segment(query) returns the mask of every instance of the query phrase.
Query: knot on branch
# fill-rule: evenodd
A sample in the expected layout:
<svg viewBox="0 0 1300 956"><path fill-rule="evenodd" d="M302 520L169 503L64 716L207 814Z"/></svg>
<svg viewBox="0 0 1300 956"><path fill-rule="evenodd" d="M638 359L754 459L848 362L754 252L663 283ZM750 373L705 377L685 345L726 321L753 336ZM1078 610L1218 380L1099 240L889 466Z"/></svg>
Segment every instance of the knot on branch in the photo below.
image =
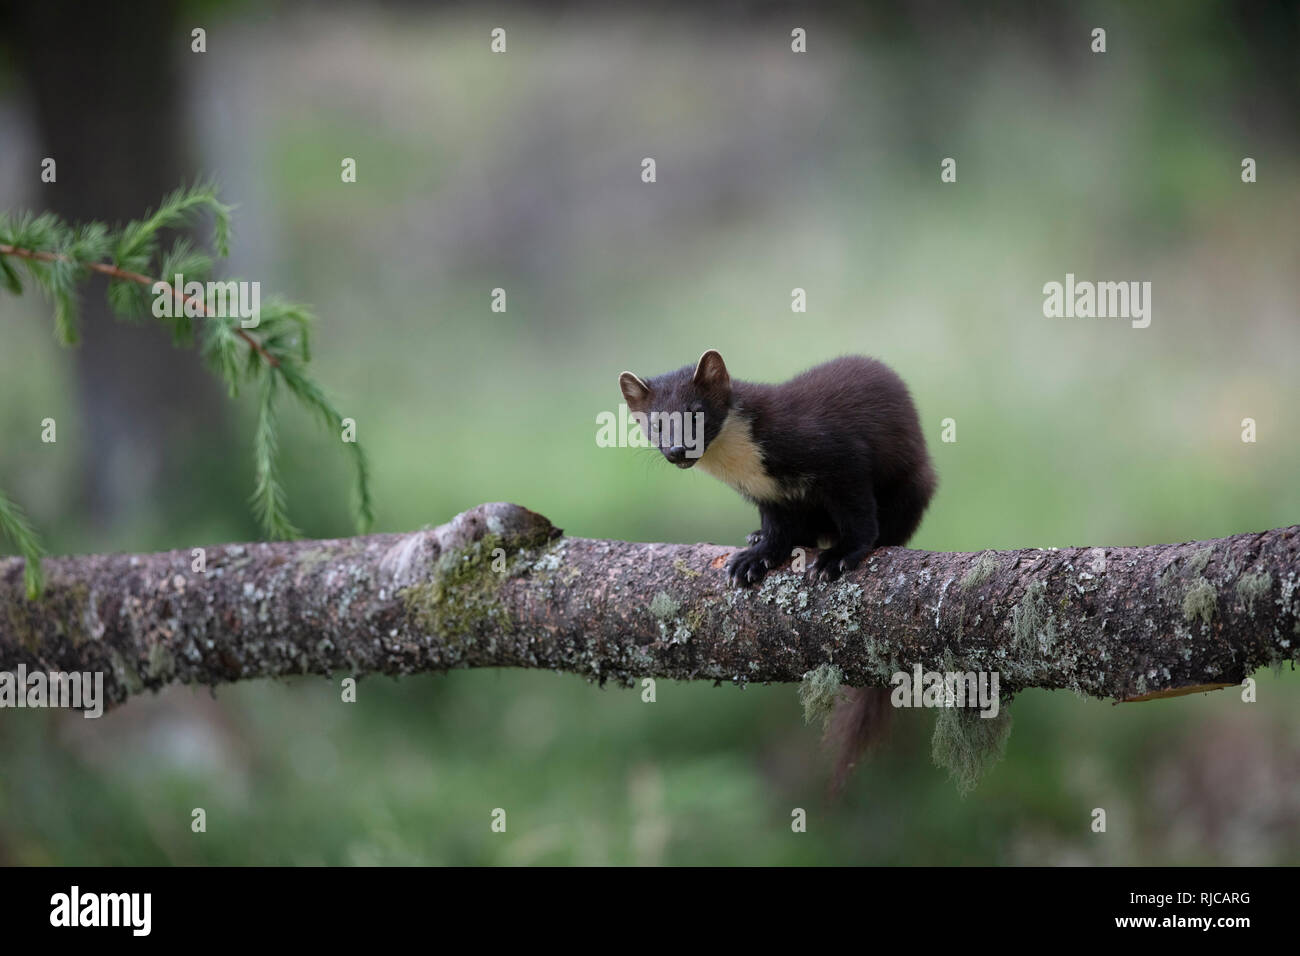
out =
<svg viewBox="0 0 1300 956"><path fill-rule="evenodd" d="M493 502L479 505L458 515L445 525L405 535L386 552L380 562L380 570L389 576L394 587L404 588L426 580L438 567L445 555L455 552L462 552L488 537L509 556L525 548L538 547L561 535L562 531L542 515L512 503Z"/></svg>
<svg viewBox="0 0 1300 956"><path fill-rule="evenodd" d="M498 544L510 554L525 548L538 547L561 535L562 531L552 525L546 517L521 506L505 502L493 502L479 505L459 514L449 523L434 531L440 551L460 550L491 535L498 539Z"/></svg>
<svg viewBox="0 0 1300 956"><path fill-rule="evenodd" d="M458 656L451 644L462 649L466 642L509 627L509 615L499 596L509 568L520 554L543 548L562 534L544 516L510 503L496 502L476 506L438 528L408 536L393 546L384 558L410 619L422 633L439 635L449 641L449 659Z"/></svg>

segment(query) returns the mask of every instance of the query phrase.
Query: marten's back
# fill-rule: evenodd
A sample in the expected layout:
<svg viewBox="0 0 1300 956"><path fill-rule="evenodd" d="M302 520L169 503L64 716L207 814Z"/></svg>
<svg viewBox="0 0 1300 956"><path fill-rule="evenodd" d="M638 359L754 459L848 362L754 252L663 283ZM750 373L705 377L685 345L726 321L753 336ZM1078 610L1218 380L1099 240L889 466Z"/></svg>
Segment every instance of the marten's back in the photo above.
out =
<svg viewBox="0 0 1300 956"><path fill-rule="evenodd" d="M856 475L870 475L873 486L890 486L909 479L927 500L933 488L934 478L915 406L902 379L883 363L865 356L844 356L817 366L777 386L735 382L737 399L743 411L751 415L754 436L774 477L839 483Z"/></svg>

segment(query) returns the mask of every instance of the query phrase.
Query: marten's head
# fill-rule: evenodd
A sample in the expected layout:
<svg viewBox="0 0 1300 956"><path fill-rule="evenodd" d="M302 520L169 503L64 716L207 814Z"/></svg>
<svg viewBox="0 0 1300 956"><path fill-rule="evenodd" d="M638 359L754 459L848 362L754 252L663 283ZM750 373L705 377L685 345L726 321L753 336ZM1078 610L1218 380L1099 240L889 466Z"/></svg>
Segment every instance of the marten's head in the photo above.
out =
<svg viewBox="0 0 1300 956"><path fill-rule="evenodd" d="M683 469L693 466L722 429L731 408L731 381L721 355L715 350L707 350L693 368L689 366L646 380L626 370L619 377L620 388L627 404L652 446L658 448L668 461Z"/></svg>

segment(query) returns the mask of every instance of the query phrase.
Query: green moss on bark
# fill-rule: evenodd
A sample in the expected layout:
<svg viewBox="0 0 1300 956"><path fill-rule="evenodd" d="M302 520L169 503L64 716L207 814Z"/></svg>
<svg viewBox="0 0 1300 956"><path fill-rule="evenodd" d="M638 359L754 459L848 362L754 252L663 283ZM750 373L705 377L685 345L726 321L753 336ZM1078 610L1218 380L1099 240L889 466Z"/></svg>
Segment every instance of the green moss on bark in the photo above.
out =
<svg viewBox="0 0 1300 956"><path fill-rule="evenodd" d="M502 547L501 535L488 533L478 540L443 554L437 560L428 580L399 591L408 611L422 631L438 635L448 642L463 642L490 628L508 629L510 625L508 613L500 601L500 590L507 573L492 570L493 552Z"/></svg>
<svg viewBox="0 0 1300 956"><path fill-rule="evenodd" d="M81 581L70 581L48 586L38 598L9 602L5 607L6 621L9 629L15 634L24 648L35 653L40 649L42 642L50 636L67 639L75 646L81 644L87 637L87 622L90 593L88 585Z"/></svg>

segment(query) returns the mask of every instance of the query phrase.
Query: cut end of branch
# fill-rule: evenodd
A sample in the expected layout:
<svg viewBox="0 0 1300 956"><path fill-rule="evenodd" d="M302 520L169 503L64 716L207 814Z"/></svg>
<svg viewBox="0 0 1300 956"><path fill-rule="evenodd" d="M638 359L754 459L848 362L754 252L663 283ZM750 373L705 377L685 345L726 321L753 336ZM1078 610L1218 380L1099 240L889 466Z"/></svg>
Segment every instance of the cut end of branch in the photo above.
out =
<svg viewBox="0 0 1300 956"><path fill-rule="evenodd" d="M1157 699L1174 697L1206 692L1237 686L1240 686L1234 682L1226 683L1212 683L1165 689L1148 693L1134 697L1124 698L1121 702L1142 702Z"/></svg>

